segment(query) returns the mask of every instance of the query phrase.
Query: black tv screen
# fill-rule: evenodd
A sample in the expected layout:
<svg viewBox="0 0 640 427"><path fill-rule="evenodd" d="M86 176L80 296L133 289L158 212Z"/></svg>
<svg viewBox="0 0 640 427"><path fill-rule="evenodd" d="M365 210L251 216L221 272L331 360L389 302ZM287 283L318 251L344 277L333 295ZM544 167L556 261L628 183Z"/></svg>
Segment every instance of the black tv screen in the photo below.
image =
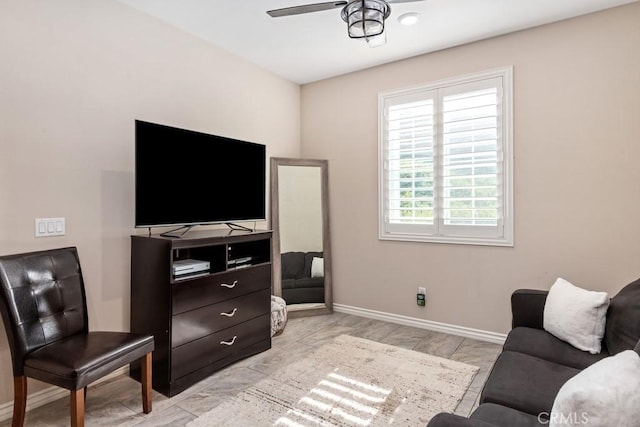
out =
<svg viewBox="0 0 640 427"><path fill-rule="evenodd" d="M136 120L135 125L135 227L146 227L180 225L192 225L260 220L265 220L266 149L264 145L183 129Z"/></svg>

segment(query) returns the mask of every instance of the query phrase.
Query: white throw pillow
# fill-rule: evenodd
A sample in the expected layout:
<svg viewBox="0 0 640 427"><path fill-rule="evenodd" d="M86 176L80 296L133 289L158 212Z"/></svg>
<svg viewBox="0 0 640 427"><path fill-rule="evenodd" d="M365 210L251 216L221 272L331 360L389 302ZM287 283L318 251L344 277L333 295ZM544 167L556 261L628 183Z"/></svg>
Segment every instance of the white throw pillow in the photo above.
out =
<svg viewBox="0 0 640 427"><path fill-rule="evenodd" d="M567 342L579 349L594 354L601 353L601 341L604 335L607 309L609 305L609 297L607 293L590 291L578 287L559 277L552 286L546 300L543 317L543 326L545 330L558 338Z"/></svg>
<svg viewBox="0 0 640 427"><path fill-rule="evenodd" d="M620 427L637 427L640 421L640 357L634 350L627 350L601 360L583 370L564 384L555 399L550 417L550 427L565 427L574 426L605 427L615 426Z"/></svg>
<svg viewBox="0 0 640 427"><path fill-rule="evenodd" d="M324 277L324 262L323 258L315 257L314 256L312 260L311 271L311 277L314 278L320 277Z"/></svg>

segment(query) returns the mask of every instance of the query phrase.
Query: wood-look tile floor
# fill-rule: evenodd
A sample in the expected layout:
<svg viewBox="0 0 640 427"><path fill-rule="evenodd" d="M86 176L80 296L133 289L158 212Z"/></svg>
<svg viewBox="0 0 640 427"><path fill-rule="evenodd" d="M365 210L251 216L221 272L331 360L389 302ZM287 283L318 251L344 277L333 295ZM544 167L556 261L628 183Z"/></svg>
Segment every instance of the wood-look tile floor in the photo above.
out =
<svg viewBox="0 0 640 427"><path fill-rule="evenodd" d="M466 416L476 407L479 394L490 370L501 349L499 345L456 336L339 313L327 315L290 319L283 333L272 340L272 348L265 352L238 362L209 377L174 397L168 398L154 391L152 413L147 415L142 413L139 383L126 376L119 376L89 388L86 403L86 426L183 426L222 402L228 396L247 388L276 371L342 334L351 335L459 361L477 366L481 369L455 412ZM63 398L27 412L26 426L69 426L69 398ZM0 422L0 427L11 426L11 420Z"/></svg>

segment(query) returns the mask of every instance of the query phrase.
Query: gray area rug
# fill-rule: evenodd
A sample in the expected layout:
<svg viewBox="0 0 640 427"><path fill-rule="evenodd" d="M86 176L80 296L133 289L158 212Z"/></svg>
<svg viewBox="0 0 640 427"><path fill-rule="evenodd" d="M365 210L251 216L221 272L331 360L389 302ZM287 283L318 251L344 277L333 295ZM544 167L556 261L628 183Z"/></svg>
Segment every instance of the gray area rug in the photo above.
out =
<svg viewBox="0 0 640 427"><path fill-rule="evenodd" d="M188 424L187 427L235 426L423 426L436 414L442 411L453 412L465 393L478 371L477 367L454 361L346 335L342 335L300 360L282 369L248 389L244 390Z"/></svg>

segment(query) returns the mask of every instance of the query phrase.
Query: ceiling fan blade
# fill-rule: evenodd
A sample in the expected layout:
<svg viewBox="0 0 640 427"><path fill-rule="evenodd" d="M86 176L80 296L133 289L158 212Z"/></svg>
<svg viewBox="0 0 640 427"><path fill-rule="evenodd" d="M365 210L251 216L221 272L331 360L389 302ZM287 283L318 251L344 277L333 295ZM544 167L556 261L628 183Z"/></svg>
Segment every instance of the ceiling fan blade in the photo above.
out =
<svg viewBox="0 0 640 427"><path fill-rule="evenodd" d="M267 11L267 14L273 17L278 17L301 14L315 12L337 8L345 6L347 3L347 1L336 1L332 2L328 2L304 5L284 8Z"/></svg>

